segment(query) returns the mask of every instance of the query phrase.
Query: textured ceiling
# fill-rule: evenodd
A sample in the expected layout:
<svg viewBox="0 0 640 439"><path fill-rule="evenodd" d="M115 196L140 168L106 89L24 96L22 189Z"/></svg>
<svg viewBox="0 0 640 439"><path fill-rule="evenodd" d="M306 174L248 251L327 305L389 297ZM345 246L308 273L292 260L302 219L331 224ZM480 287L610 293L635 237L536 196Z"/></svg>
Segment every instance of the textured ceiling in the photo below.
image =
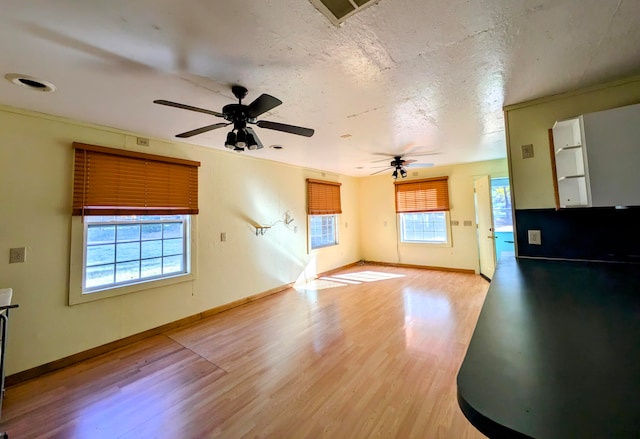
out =
<svg viewBox="0 0 640 439"><path fill-rule="evenodd" d="M382 0L336 27L307 0L239 0L229 1L181 0L95 1L63 0L20 1L0 0L0 74L22 73L50 81L58 87L55 93L37 93L0 80L0 104L133 131L153 138L172 139L175 134L221 121L217 117L153 104L153 99L166 99L217 111L235 100L229 86L238 83L250 89L245 104L266 92L285 102L261 118L316 129L311 139L255 127L264 145L284 144L285 150L266 149L240 153L348 175L367 175L376 171L383 153L433 151L439 154L417 158L439 165L498 158L506 156L502 106L640 73L640 0L434 0ZM227 151L223 146L227 128L189 138L188 142Z"/></svg>

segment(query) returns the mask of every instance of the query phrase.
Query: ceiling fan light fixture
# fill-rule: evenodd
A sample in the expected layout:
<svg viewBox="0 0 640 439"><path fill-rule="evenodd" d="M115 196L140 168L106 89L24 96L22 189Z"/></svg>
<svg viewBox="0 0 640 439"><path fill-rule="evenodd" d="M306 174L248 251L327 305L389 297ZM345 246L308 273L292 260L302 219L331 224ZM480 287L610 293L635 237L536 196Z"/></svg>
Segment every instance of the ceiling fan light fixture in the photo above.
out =
<svg viewBox="0 0 640 439"><path fill-rule="evenodd" d="M258 149L258 145L256 141L254 136L250 133L247 133L246 139L247 145L247 149L252 150L256 150Z"/></svg>
<svg viewBox="0 0 640 439"><path fill-rule="evenodd" d="M247 134L245 130L243 129L239 129L236 136L236 141L235 146L240 147L238 148L243 148L247 146Z"/></svg>
<svg viewBox="0 0 640 439"><path fill-rule="evenodd" d="M398 169L394 169L394 171L392 175L394 179L397 179L398 175Z"/></svg>
<svg viewBox="0 0 640 439"><path fill-rule="evenodd" d="M407 171L405 169L401 168L400 169L400 173L402 178L406 178L407 174Z"/></svg>
<svg viewBox="0 0 640 439"><path fill-rule="evenodd" d="M234 132L232 131L231 131L227 134L227 138L225 143L225 147L229 149L233 149L235 148L236 140L236 136Z"/></svg>

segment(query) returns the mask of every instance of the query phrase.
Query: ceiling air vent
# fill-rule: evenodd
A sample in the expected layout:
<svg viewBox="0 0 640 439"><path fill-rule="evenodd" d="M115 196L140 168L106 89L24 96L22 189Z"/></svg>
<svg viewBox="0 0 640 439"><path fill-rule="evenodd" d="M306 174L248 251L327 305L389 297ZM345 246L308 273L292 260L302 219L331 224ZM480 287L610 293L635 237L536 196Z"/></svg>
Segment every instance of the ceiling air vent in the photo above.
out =
<svg viewBox="0 0 640 439"><path fill-rule="evenodd" d="M348 18L370 6L379 2L381 0L309 0L312 4L330 20L333 24L338 25Z"/></svg>

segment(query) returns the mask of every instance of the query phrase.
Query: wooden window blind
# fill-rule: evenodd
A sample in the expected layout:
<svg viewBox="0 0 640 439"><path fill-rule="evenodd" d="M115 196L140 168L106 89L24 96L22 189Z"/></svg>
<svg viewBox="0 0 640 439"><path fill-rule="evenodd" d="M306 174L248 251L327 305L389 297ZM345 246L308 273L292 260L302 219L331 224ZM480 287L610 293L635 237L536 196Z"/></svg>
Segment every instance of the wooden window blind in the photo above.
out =
<svg viewBox="0 0 640 439"><path fill-rule="evenodd" d="M422 212L437 211L449 211L448 177L433 178L404 182L395 182L396 196L396 213Z"/></svg>
<svg viewBox="0 0 640 439"><path fill-rule="evenodd" d="M325 215L342 213L341 206L340 189L341 183L318 180L311 179L307 179L307 202L309 215Z"/></svg>
<svg viewBox="0 0 640 439"><path fill-rule="evenodd" d="M74 142L75 155L73 197L73 215L163 215L198 214L198 172L199 162L84 144Z"/></svg>

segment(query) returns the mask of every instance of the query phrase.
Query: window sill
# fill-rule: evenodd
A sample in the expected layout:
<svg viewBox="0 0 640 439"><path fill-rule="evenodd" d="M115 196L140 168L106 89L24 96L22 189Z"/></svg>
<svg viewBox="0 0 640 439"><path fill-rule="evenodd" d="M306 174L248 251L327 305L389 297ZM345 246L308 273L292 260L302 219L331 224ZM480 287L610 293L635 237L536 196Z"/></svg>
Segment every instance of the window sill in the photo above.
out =
<svg viewBox="0 0 640 439"><path fill-rule="evenodd" d="M426 246L440 248L451 248L453 243L449 242L434 242L414 241L400 241L400 245L417 246Z"/></svg>
<svg viewBox="0 0 640 439"><path fill-rule="evenodd" d="M74 288L70 290L69 301L70 306L102 299L106 298L113 297L146 290L163 287L180 283L194 281L195 277L193 273L183 274L151 281L147 281L110 288L83 293L78 287L76 292Z"/></svg>
<svg viewBox="0 0 640 439"><path fill-rule="evenodd" d="M319 250L330 247L337 246L338 244L339 243L335 243L334 244L330 244L319 246L313 247L312 246L311 251Z"/></svg>

